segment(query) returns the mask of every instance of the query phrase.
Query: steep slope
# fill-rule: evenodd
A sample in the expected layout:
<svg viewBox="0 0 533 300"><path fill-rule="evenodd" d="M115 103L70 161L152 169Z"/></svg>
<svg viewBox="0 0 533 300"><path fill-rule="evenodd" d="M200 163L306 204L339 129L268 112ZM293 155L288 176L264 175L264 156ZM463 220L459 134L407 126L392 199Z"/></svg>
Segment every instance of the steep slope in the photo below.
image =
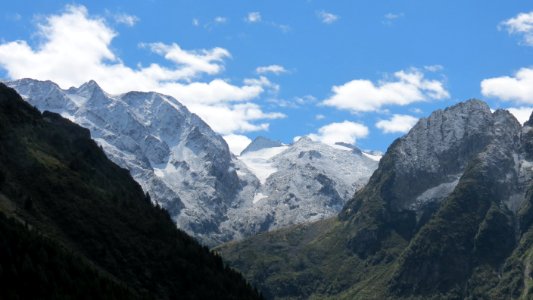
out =
<svg viewBox="0 0 533 300"><path fill-rule="evenodd" d="M369 182L343 209L338 218L258 236L240 243L229 244L217 249L239 270L260 287L269 298L292 298L325 297L353 299L495 299L518 298L529 299L533 281L531 274L533 195L531 152L533 118L522 127L510 113L499 110L493 113L485 103L477 100L469 100L446 109L433 112L429 118L420 120L407 135L395 141L389 148Z"/></svg>
<svg viewBox="0 0 533 300"><path fill-rule="evenodd" d="M15 89L30 103L39 109L55 112L89 129L96 142L101 145L109 158L120 166L129 170L132 175L150 195L153 200L169 211L179 227L210 246L288 225L321 219L337 213L356 190L364 184L377 166L377 162L348 145L338 147L349 151L343 151L318 143L296 143L288 147L259 136L238 158L232 155L222 137L211 130L209 126L189 111L174 98L156 93L131 92L120 95L108 95L93 80L77 88L62 89L52 82L24 79L6 83ZM344 171L341 176L336 169ZM285 154L276 156L286 150Z"/></svg>
<svg viewBox="0 0 533 300"><path fill-rule="evenodd" d="M364 186L372 173L377 167L378 162L368 157L360 151L344 146L333 147L304 137L293 144L273 147L263 147L255 151L249 151L239 157L246 165L259 179L262 184L255 194L252 204L230 212L231 226L242 226L241 232L250 235L263 231L281 228L291 225L324 219L332 216L338 213L354 192ZM252 226L248 224L260 224L260 226Z"/></svg>
<svg viewBox="0 0 533 300"><path fill-rule="evenodd" d="M120 95L108 95L93 80L77 88L62 90L53 82L24 79L6 83L15 89L30 103L42 111L46 110L58 113L84 127L88 128L96 142L101 145L111 160L130 171L132 175L150 195L166 209L176 221L179 227L208 244L231 239L232 232L220 232L219 227L229 208L237 206L252 193L246 190L255 188L254 181L250 179L250 188L247 181L240 180L235 171L236 165L225 141L197 116L191 113L174 98L156 93L131 92Z"/></svg>
<svg viewBox="0 0 533 300"><path fill-rule="evenodd" d="M35 294L36 298L56 298L61 295L71 298L85 290L98 288L97 284L119 292L115 297L127 296L152 299L260 298L239 274L224 266L222 260L176 227L167 212L153 205L127 171L112 163L90 137L89 130L80 127L54 113L41 113L22 100L14 90L0 84L0 212L25 225L24 229L17 228L15 222L0 221L7 229L1 231L4 247L0 248L13 258L7 261L2 254L0 273L51 285L58 291L58 295ZM2 280L0 295L26 295L29 291L20 290L29 287L22 284L3 286L7 281ZM65 266L45 267L48 262L64 260ZM27 245L29 240L34 246L46 249L36 254ZM19 269L25 274L17 274L18 259L23 259ZM77 284L71 280L81 280Z"/></svg>

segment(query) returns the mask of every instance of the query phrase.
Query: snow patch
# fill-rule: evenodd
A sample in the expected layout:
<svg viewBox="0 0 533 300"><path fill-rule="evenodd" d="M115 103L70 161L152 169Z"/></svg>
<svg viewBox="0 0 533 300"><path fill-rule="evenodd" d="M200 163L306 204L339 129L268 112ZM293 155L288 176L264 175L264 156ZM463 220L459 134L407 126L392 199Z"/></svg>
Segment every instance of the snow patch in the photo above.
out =
<svg viewBox="0 0 533 300"><path fill-rule="evenodd" d="M374 155L363 152L363 155L370 159L375 160L373 161L378 161L379 163L380 159L381 161L382 155Z"/></svg>
<svg viewBox="0 0 533 300"><path fill-rule="evenodd" d="M268 196L263 194L259 192L260 193L255 194L253 200L253 202L254 204L263 199L267 198Z"/></svg>
<svg viewBox="0 0 533 300"><path fill-rule="evenodd" d="M418 210L420 208L424 205L428 203L442 200L446 197L454 190L458 183L461 176L457 175L455 180L448 182L442 183L427 190L420 194L410 206L410 209Z"/></svg>
<svg viewBox="0 0 533 300"><path fill-rule="evenodd" d="M271 158L281 153L290 147L287 146L282 146L278 147L268 148L252 152L248 152L238 158L246 165L246 166L259 180L263 185L269 176L277 171L277 168L273 164Z"/></svg>

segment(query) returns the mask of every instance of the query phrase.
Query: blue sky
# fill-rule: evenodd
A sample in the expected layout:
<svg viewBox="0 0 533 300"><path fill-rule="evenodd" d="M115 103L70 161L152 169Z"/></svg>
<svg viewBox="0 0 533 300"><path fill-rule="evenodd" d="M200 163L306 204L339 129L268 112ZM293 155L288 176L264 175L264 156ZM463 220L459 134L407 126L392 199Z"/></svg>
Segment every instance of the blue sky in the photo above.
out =
<svg viewBox="0 0 533 300"><path fill-rule="evenodd" d="M409 1L405 0L371 1L158 1L21 1L5 2L0 17L0 77L6 79L28 77L53 80L66 89L94 78L108 93L120 93L129 90L154 90L174 96L225 137L236 153L256 136L262 135L288 143L298 136L307 135L327 143L338 141L355 142L360 148L384 151L393 140L406 132L418 118L426 116L432 111L472 97L486 100L492 108L512 108L512 112L522 120L528 116L533 106L533 1Z"/></svg>

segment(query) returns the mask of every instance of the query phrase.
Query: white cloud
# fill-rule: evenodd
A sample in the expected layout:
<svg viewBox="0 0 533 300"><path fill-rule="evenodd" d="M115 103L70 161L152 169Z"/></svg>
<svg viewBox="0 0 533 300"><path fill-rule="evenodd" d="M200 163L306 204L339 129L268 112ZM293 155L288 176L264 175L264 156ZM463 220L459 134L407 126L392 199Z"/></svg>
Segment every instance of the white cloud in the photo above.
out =
<svg viewBox="0 0 533 300"><path fill-rule="evenodd" d="M201 50L189 51L183 50L180 46L175 43L169 45L161 43L152 43L150 44L143 44L141 45L150 48L153 52L161 55L168 60L173 62L180 68L169 72L161 72L162 68L157 68L157 74L153 74L159 76L164 80L167 79L182 79L191 78L200 74L201 73L212 75L219 73L223 70L223 60L232 55L225 49L217 47L210 50L203 49Z"/></svg>
<svg viewBox="0 0 533 300"><path fill-rule="evenodd" d="M259 78L248 78L244 80L244 83L249 86L260 87L267 89L269 91L274 94L278 93L280 89L280 87L278 84L271 82L268 78L264 76L260 76Z"/></svg>
<svg viewBox="0 0 533 300"><path fill-rule="evenodd" d="M192 21L192 25L196 27L197 27L201 24L200 23L199 19L195 18L193 18Z"/></svg>
<svg viewBox="0 0 533 300"><path fill-rule="evenodd" d="M300 97L296 97L294 98L294 102L300 105L303 105L309 103L315 103L317 100L317 98L311 95L307 95Z"/></svg>
<svg viewBox="0 0 533 300"><path fill-rule="evenodd" d="M250 23L262 23L271 26L280 30L284 33L290 32L291 28L289 25L276 23L277 22L266 21L264 22L262 18L261 13L256 11L257 12L249 12L244 19L245 22Z"/></svg>
<svg viewBox="0 0 533 300"><path fill-rule="evenodd" d="M322 142L331 145L333 145L338 142L343 142L351 144L355 144L357 138L363 138L367 136L369 132L368 128L364 125L359 123L348 121L345 121L337 123L331 123L320 128L317 133L311 134L307 136L313 140Z"/></svg>
<svg viewBox="0 0 533 300"><path fill-rule="evenodd" d="M315 116L315 120L321 120L325 118L326 117L322 114L318 114L316 115Z"/></svg>
<svg viewBox="0 0 533 300"><path fill-rule="evenodd" d="M391 119L387 120L380 120L375 124L377 128L381 129L383 133L406 133L415 125L418 120L418 118L408 115L394 114Z"/></svg>
<svg viewBox="0 0 533 300"><path fill-rule="evenodd" d="M430 99L442 99L450 97L448 91L444 88L444 81L426 79L424 74L417 69L401 70L394 73L394 80L383 80L375 84L369 80L361 79L356 79L339 86L332 86L333 95L322 102L325 105L355 112L361 112L376 111L387 105L407 105L415 102L426 101Z"/></svg>
<svg viewBox="0 0 533 300"><path fill-rule="evenodd" d="M239 135L231 134L232 135L227 135L223 136L223 137L228 145L231 152L236 155L239 155L252 141L251 139L243 135Z"/></svg>
<svg viewBox="0 0 533 300"><path fill-rule="evenodd" d="M258 124L251 122L257 120L269 120L285 118L284 114L276 112L270 113L263 112L260 106L254 103L242 103L229 106L220 104L216 105L192 104L188 105L189 109L197 114L204 120L209 120L208 123L216 132L227 135L237 132L246 132L268 130L269 126L269 123L265 122Z"/></svg>
<svg viewBox="0 0 533 300"><path fill-rule="evenodd" d="M123 13L119 14L116 14L114 17L115 21L120 24L123 24L130 27L134 26L139 20L140 19L136 16Z"/></svg>
<svg viewBox="0 0 533 300"><path fill-rule="evenodd" d="M422 114L423 112L423 110L419 108L412 108L409 110L413 113L418 114Z"/></svg>
<svg viewBox="0 0 533 300"><path fill-rule="evenodd" d="M523 36L523 43L529 46L533 46L533 11L528 13L521 13L514 17L504 21L499 24L499 29L505 29L510 34L519 34Z"/></svg>
<svg viewBox="0 0 533 300"><path fill-rule="evenodd" d="M493 97L501 99L501 100L510 101L521 103L533 104L533 68L522 68L512 76L505 76L486 79L481 82L481 91L484 96L489 97Z"/></svg>
<svg viewBox="0 0 533 300"><path fill-rule="evenodd" d="M522 124L529 120L530 117L533 111L533 107L509 107L511 108L506 108L510 113L514 115L517 120Z"/></svg>
<svg viewBox="0 0 533 300"><path fill-rule="evenodd" d="M270 65L266 66L261 66L256 68L256 73L260 74L271 73L278 75L284 73L288 72L287 71L283 66L279 65Z"/></svg>
<svg viewBox="0 0 533 300"><path fill-rule="evenodd" d="M339 19L339 16L325 11L321 11L317 12L318 19L320 19L322 23L329 24L331 24L335 22Z"/></svg>
<svg viewBox="0 0 533 300"><path fill-rule="evenodd" d="M214 129L223 134L268 129L268 122L255 123L261 120L280 118L281 114L263 112L259 106L250 102L260 96L264 91L264 82L248 80L240 86L219 78L203 81L194 80L203 75L215 76L224 70L224 59L231 57L228 50L221 48L190 50L184 50L177 44L150 43L141 45L161 56L174 65L166 66L153 63L143 67L139 65L134 68L125 65L112 49L111 42L118 34L101 18L89 16L87 9L83 6L68 5L62 14L46 16L38 25L37 36L41 42L33 48L24 40L0 43L0 67L5 69L9 78L14 79L28 77L44 80L52 80L64 88L80 85L92 79L97 81L103 89L112 94L117 94L132 90L143 91L156 91L173 96L184 104L193 112L201 116Z"/></svg>
<svg viewBox="0 0 533 300"><path fill-rule="evenodd" d="M245 21L249 22L250 23L254 23L261 22L262 18L260 12L249 12L245 19Z"/></svg>
<svg viewBox="0 0 533 300"><path fill-rule="evenodd" d="M223 24L227 22L227 18L226 17L218 16L214 18L214 22L218 24Z"/></svg>

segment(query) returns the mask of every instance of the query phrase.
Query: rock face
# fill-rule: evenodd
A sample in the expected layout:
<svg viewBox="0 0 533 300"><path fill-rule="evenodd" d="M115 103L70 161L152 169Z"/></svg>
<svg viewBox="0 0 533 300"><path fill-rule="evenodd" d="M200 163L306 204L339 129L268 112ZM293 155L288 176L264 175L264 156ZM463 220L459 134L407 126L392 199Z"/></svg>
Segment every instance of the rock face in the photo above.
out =
<svg viewBox="0 0 533 300"><path fill-rule="evenodd" d="M528 165L520 138L521 134L521 126L509 112L501 110L491 113L490 108L484 102L477 100L469 100L443 110L436 111L428 117L420 120L407 135L395 141L389 148L382 160L381 166L371 179L365 192L356 194L355 198L347 204L340 216L344 219L350 219L357 215L355 211L371 198L375 201L384 201L387 208L386 218L382 219L384 223L393 224L403 236L410 237L422 226L456 188L468 167L478 161L499 166L500 170L493 175L502 177L497 180L503 182L501 199L508 208L516 213L525 198L525 184L530 170L523 167ZM355 238L353 242L355 247L371 247L373 243L365 238L367 246L362 246L361 240ZM369 233L364 230L360 237L367 237ZM374 232L375 236L379 236L380 232Z"/></svg>
<svg viewBox="0 0 533 300"><path fill-rule="evenodd" d="M469 100L443 110L439 110L418 122L409 133L394 142L380 161L379 166L368 182L344 207L338 217L256 237L220 248L221 253L250 279L261 286L269 298L320 297L359 299L526 299L532 298L533 211L533 116L523 126L506 110L491 111L483 101ZM340 266L333 271L331 265Z"/></svg>
<svg viewBox="0 0 533 300"><path fill-rule="evenodd" d="M284 150L290 148L264 138L258 138L243 152L242 161L231 154L225 141L197 116L191 113L174 98L156 93L132 92L119 95L108 95L93 80L79 87L63 90L53 82L24 79L6 83L15 89L30 103L42 111L46 110L58 113L90 130L93 139L101 146L112 161L129 170L134 178L150 195L152 199L168 210L179 227L208 245L213 245L293 223L307 222L335 214L356 190L363 185L377 166L376 162L363 155L335 149L316 143L301 150L297 144L284 156L272 161L259 157L263 164L247 164L244 157L254 157L257 153ZM333 161L337 152L345 161L341 164L346 166L342 175L338 175L326 160L331 159L332 165L340 165L341 160ZM277 175L266 179L279 168ZM297 167L292 174L288 166ZM294 176L290 181L282 176ZM316 187L321 190L311 191Z"/></svg>
<svg viewBox="0 0 533 300"><path fill-rule="evenodd" d="M345 146L332 147L305 137L295 143L287 146L263 147L255 151L248 151L238 158L259 178L261 184L255 193L252 203L232 212L230 216L232 226L236 226L247 236L266 230L279 229L290 225L319 220L332 216L339 212L353 193L363 187L372 173L377 167L378 163L374 157Z"/></svg>
<svg viewBox="0 0 533 300"><path fill-rule="evenodd" d="M130 92L125 94L113 96L105 93L93 80L77 88L62 90L54 82L25 79L7 83L16 89L27 101L42 111L46 110L58 113L89 129L94 140L101 145L111 160L130 171L132 175L151 196L153 200L158 202L169 211L176 221L179 227L209 244L229 238L219 231L218 226L226 217L226 213L229 208L238 204L241 191L246 190L246 183L240 180L235 171L235 164L225 141L197 116L189 112L187 108L171 97L155 93Z"/></svg>

